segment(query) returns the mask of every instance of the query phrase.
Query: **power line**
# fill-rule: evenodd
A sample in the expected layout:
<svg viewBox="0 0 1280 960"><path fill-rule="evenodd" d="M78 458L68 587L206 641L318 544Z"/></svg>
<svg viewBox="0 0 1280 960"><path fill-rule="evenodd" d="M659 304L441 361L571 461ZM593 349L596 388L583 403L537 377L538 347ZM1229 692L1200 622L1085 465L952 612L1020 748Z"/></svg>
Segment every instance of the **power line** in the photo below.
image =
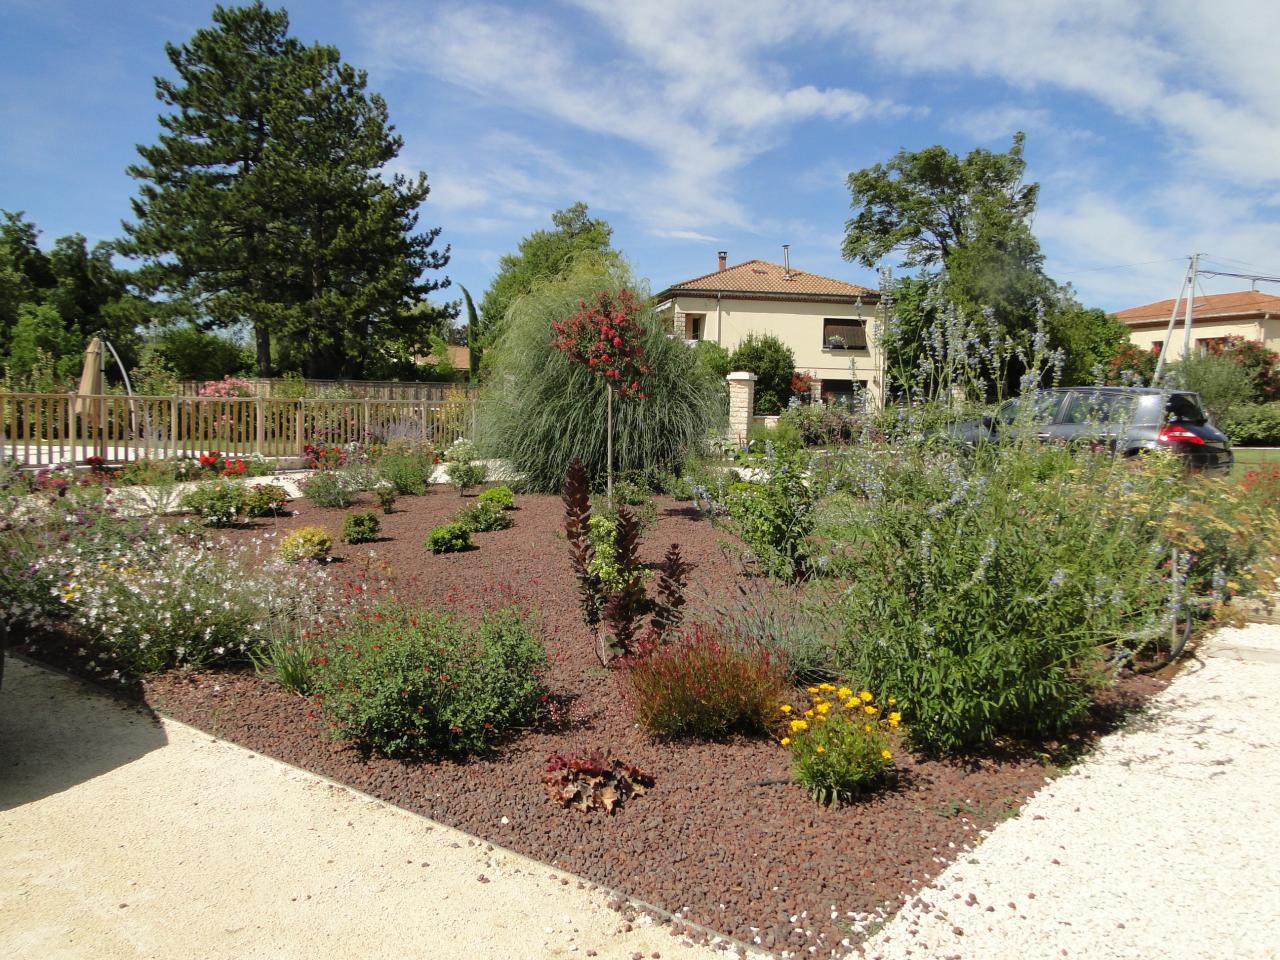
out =
<svg viewBox="0 0 1280 960"><path fill-rule="evenodd" d="M1172 257L1158 260L1146 261L1115 265L1108 265L1091 268L1086 268L1074 271L1075 273L1094 272L1106 270L1110 270L1125 269L1134 267L1159 264L1180 261L1185 258L1179 257Z"/></svg>

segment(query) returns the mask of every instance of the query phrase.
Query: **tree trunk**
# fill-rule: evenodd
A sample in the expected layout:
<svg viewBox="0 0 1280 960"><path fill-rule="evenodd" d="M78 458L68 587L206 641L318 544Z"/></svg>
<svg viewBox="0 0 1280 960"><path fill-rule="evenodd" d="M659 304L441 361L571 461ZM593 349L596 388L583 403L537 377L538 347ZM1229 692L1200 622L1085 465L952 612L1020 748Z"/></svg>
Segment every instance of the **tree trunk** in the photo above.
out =
<svg viewBox="0 0 1280 960"><path fill-rule="evenodd" d="M270 332L264 323L255 323L256 357L257 374L259 378L268 379L271 375L271 347Z"/></svg>

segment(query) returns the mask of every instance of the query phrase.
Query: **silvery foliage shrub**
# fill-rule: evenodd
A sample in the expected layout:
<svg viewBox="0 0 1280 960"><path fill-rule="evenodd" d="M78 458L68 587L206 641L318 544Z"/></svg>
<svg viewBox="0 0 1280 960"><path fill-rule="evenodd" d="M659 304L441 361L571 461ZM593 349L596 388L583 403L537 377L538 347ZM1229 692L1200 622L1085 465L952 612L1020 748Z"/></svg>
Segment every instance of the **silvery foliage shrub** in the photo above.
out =
<svg viewBox="0 0 1280 960"><path fill-rule="evenodd" d="M0 528L0 547L5 559L0 577L0 616L9 626L35 632L64 623L78 632L93 655L87 666L104 674L137 675L182 665L201 665L245 660L256 648L337 614L341 607L326 577L317 572L287 568L273 561L259 565L254 544L216 553L203 540L175 533L172 528L116 513L72 495L67 498L26 498L21 502L8 502Z"/></svg>
<svg viewBox="0 0 1280 960"><path fill-rule="evenodd" d="M1183 489L1176 464L1164 456L1135 461L1036 443L1029 424L1026 437L967 455L921 442L899 441L888 458L872 448L852 452L842 481L829 481L845 495L830 502L822 561L848 581L834 607L843 625L839 664L858 682L899 699L916 743L939 751L983 747L1004 736L1039 737L1056 732L1082 718L1095 688L1109 679L1107 661L1117 648L1131 648L1164 636L1180 606L1185 569L1167 570L1170 553L1163 524Z"/></svg>

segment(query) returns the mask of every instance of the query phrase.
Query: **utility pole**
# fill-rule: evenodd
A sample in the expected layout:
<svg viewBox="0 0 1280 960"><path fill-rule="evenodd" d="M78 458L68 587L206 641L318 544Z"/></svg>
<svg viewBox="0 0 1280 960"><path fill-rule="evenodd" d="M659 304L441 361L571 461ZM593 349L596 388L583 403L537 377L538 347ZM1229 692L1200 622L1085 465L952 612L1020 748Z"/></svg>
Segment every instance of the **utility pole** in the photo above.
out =
<svg viewBox="0 0 1280 960"><path fill-rule="evenodd" d="M1184 327L1183 360L1187 359L1190 355L1191 341L1191 331L1193 315L1193 307L1195 299L1195 290L1198 274L1198 267L1199 253L1192 255L1191 262Z"/></svg>
<svg viewBox="0 0 1280 960"><path fill-rule="evenodd" d="M1159 356L1152 380L1152 386L1160 384L1167 357L1170 350L1174 330L1178 312L1187 289L1188 282L1191 278L1191 266L1184 275L1179 293L1174 302Z"/></svg>

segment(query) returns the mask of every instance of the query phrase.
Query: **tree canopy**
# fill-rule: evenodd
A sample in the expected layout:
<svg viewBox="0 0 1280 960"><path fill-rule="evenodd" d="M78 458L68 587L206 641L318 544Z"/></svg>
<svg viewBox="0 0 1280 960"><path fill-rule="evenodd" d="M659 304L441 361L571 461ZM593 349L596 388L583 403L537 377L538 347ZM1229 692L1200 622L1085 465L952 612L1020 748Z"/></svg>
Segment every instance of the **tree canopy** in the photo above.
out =
<svg viewBox="0 0 1280 960"><path fill-rule="evenodd" d="M927 330L939 322L939 310L956 310L962 319L982 319L982 327L1026 342L1042 323L1052 346L1063 350L1062 378L1066 382L1091 382L1096 365L1105 364L1127 337L1127 330L1102 311L1081 306L1070 287L1057 285L1044 271L1044 257L1031 227L1039 192L1038 184L1025 183L1024 133L1016 133L1007 153L976 149L962 158L939 144L916 152L902 150L891 160L850 174L847 181L856 215L847 222L842 251L845 258L871 267L893 252L901 255L902 267L917 269L917 276L900 278L893 290L897 313L887 364L890 372L913 369L925 347Z"/></svg>
<svg viewBox="0 0 1280 960"><path fill-rule="evenodd" d="M0 211L0 344L4 344L1 359L9 386L58 391L79 373L87 340L96 335L107 337L129 364L136 354L138 326L145 321L147 304L127 291L128 274L113 265L111 245L101 242L90 248L84 236L77 233L58 238L47 253L38 244L40 230L20 212Z"/></svg>
<svg viewBox="0 0 1280 960"><path fill-rule="evenodd" d="M605 220L589 217L586 203L578 202L552 214L553 230L536 230L520 241L516 252L502 256L498 271L480 302L479 313L478 342L486 346L494 344L501 333L510 307L518 298L531 292L537 284L567 275L578 260L593 259L616 265L618 256L611 246L612 228Z"/></svg>
<svg viewBox="0 0 1280 960"><path fill-rule="evenodd" d="M387 174L402 147L382 97L367 91L367 74L345 63L333 46L306 46L290 35L287 12L269 10L260 0L248 7L214 7L212 27L201 28L186 44L165 46L176 77L155 79L157 96L170 111L159 116L159 142L138 148L142 161L128 170L141 183L120 251L143 260L137 277L140 289L160 296L208 327L248 326L253 331L258 374L271 374L274 350L299 353L306 374L358 376L394 344L422 340L440 321L432 312L410 309L449 281L423 279L424 272L445 267L449 251L433 249L439 228L417 232L418 210L429 194L426 175Z"/></svg>

